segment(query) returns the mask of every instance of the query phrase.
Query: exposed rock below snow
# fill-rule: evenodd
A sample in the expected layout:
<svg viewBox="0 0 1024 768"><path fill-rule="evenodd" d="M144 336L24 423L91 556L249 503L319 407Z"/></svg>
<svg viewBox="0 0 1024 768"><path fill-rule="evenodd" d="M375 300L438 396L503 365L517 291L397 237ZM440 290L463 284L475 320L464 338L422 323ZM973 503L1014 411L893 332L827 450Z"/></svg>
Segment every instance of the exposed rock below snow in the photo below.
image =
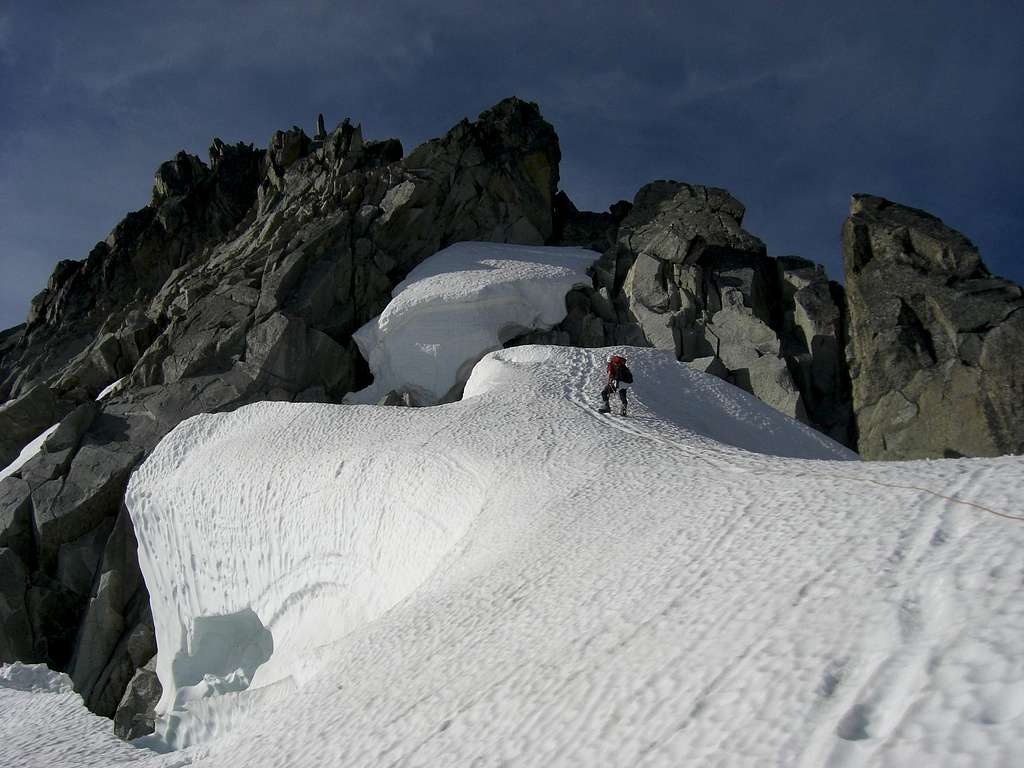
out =
<svg viewBox="0 0 1024 768"><path fill-rule="evenodd" d="M90 708L111 715L136 667L144 662L145 598L134 557L134 537L115 521L130 472L167 431L189 416L261 400L337 400L368 378L350 335L386 307L393 288L420 261L455 241L467 239L544 243L551 235L559 156L558 139L535 105L511 98L416 149L404 162L399 141L367 141L348 119L313 142L299 129L274 134L267 151L214 141L208 166L183 152L157 170L151 205L127 216L84 262L62 262L35 303L27 327L0 335L0 399L25 394L37 383L49 384L31 397L49 396L60 408L26 407L17 399L4 407L30 420L5 449L12 454L79 403L87 404L63 421L53 438L13 474L30 488L31 518L38 534L31 546L24 543L24 486L16 483L4 491L5 534L18 549L28 585L24 598L32 632L11 641L59 669L68 669ZM119 390L95 404L96 394L123 377ZM0 441L14 432L0 428Z"/></svg>
<svg viewBox="0 0 1024 768"><path fill-rule="evenodd" d="M155 721L155 707L163 692L155 668L155 657L144 665L137 669L127 687L114 715L114 733L121 739L130 740L153 733Z"/></svg>
<svg viewBox="0 0 1024 768"><path fill-rule="evenodd" d="M741 366L732 370L731 380L743 389L749 392L763 402L790 417L806 422L807 414L799 391L794 384L785 360L773 355L767 355L747 361Z"/></svg>
<svg viewBox="0 0 1024 768"><path fill-rule="evenodd" d="M416 403L428 405L457 399L472 367L484 355L526 331L549 328L565 317L566 294L576 285L590 283L586 271L599 254L582 249L467 242L450 246L419 265L394 291L394 296L381 315L353 335L375 378L371 386L346 398L347 403L375 403L394 390L411 394Z"/></svg>
<svg viewBox="0 0 1024 768"><path fill-rule="evenodd" d="M94 712L108 717L113 716L126 686L137 668L157 653L148 593L138 568L136 539L128 514L122 509L102 550L95 584L86 594L90 595L83 618L70 673L87 706Z"/></svg>
<svg viewBox="0 0 1024 768"><path fill-rule="evenodd" d="M850 361L860 449L865 458L899 459L959 456L989 456L1024 452L1024 362L1019 351L1024 347L1024 296L1019 285L990 275L975 247L966 237L928 213L869 195L855 195L842 232L850 322Z"/></svg>

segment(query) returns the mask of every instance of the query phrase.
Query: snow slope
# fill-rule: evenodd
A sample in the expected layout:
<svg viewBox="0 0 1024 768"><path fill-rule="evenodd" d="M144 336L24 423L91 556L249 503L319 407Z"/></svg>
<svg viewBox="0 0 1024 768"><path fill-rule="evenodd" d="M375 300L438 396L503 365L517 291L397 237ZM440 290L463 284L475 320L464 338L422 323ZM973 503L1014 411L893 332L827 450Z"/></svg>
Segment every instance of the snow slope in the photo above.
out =
<svg viewBox="0 0 1024 768"><path fill-rule="evenodd" d="M49 768L53 766L80 766L87 767L124 764L150 758L152 753L134 748L115 737L109 720L92 714L84 706L81 696L74 692L70 678L64 674L52 672L43 665L15 664L0 666L0 764L14 768ZM180 760L167 757L167 764L181 764Z"/></svg>
<svg viewBox="0 0 1024 768"><path fill-rule="evenodd" d="M492 353L475 367L462 402L422 409L268 403L186 421L167 437L132 479L128 499L156 617L167 736L184 750L148 758L147 765L174 758L202 766L436 765L1010 766L1024 747L1024 595L1024 522L999 515L1018 514L1024 466L1022 458L869 464L741 392L653 350L623 349L636 376L633 413L628 419L594 413L606 351L526 346Z"/></svg>
<svg viewBox="0 0 1024 768"><path fill-rule="evenodd" d="M455 399L475 363L487 352L500 348L504 342L533 329L549 329L566 317L565 294L576 285L591 283L586 270L600 254L576 247L543 247L481 242L463 242L449 246L418 265L394 290L392 300L381 314L353 335L373 374L373 385L346 398L347 403L375 403L393 390L411 393L419 404L427 405Z"/></svg>

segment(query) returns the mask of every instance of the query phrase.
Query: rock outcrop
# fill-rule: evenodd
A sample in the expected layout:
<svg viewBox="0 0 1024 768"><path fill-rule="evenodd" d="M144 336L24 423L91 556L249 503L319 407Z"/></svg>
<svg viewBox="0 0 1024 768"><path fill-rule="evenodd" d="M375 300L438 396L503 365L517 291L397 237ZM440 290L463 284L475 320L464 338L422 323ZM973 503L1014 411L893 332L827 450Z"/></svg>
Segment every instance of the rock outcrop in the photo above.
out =
<svg viewBox="0 0 1024 768"><path fill-rule="evenodd" d="M255 201L263 152L246 145L228 146L218 139L210 149L210 166L183 152L159 167L155 175L152 199L148 206L127 215L84 261L60 261L43 291L33 299L27 323L14 344L0 345L0 402L19 397L42 382L50 382L56 398L78 402L95 397L104 384L128 373L158 330L144 314L145 307L175 269L200 261L209 248L236 227Z"/></svg>
<svg viewBox="0 0 1024 768"><path fill-rule="evenodd" d="M671 181L658 181L641 188L632 203L618 203L606 214L580 213L566 198L558 200L559 234L563 243L603 247L603 255L594 272L593 290L577 290L567 298L568 318L552 332L527 336L520 340L591 346L638 344L672 350L678 358L723 377L786 414L812 424L845 445L853 446L848 380L843 352L842 288L828 281L820 267L796 257L770 258L762 241L742 228L744 206L725 190Z"/></svg>
<svg viewBox="0 0 1024 768"><path fill-rule="evenodd" d="M950 456L986 456L1024 452L1024 362L1019 354L1024 345L1024 295L1018 285L991 275L971 241L928 213L869 195L855 195L842 233L849 308L850 360L860 451L865 458L905 459Z"/></svg>
<svg viewBox="0 0 1024 768"><path fill-rule="evenodd" d="M115 734L125 740L130 740L153 733L155 725L155 708L162 693L162 687L155 671L155 657L138 669L128 685L113 717Z"/></svg>
<svg viewBox="0 0 1024 768"><path fill-rule="evenodd" d="M405 160L398 141L367 141L349 120L313 140L297 128L273 134L267 152L215 142L209 166L183 152L157 171L152 204L128 216L84 262L62 262L34 305L26 328L2 336L3 397L11 398L0 414L19 431L2 446L8 456L53 422L61 424L36 455L0 485L0 658L44 662L69 674L91 710L112 717L135 673L155 652L148 596L137 569L135 535L122 504L127 477L164 434L185 418L261 400L336 401L363 382L367 374L350 335L388 304L393 286L421 260L457 240L485 240L543 244L552 237L560 155L557 136L533 104L511 98L414 150ZM117 392L95 404L98 390L125 376Z"/></svg>

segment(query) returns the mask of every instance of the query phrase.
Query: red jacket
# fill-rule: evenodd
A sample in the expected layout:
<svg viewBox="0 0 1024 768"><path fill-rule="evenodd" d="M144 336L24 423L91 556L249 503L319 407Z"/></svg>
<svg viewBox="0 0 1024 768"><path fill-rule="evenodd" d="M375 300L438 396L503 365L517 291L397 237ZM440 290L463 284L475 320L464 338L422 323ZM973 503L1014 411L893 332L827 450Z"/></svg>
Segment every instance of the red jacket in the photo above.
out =
<svg viewBox="0 0 1024 768"><path fill-rule="evenodd" d="M620 356L613 356L607 365L607 371L609 383L620 380L620 372L625 361Z"/></svg>

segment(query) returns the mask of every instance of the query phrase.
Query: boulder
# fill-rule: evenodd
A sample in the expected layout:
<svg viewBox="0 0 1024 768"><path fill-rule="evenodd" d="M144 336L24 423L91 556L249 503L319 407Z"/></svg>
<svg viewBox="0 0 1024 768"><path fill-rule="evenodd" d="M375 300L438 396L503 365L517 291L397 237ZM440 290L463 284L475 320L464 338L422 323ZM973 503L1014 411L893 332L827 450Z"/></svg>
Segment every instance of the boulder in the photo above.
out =
<svg viewBox="0 0 1024 768"><path fill-rule="evenodd" d="M781 343L775 331L752 314L742 310L733 305L721 310L714 315L704 329L706 341L728 369L735 370L746 367L753 361L765 356L778 357L781 349Z"/></svg>
<svg viewBox="0 0 1024 768"><path fill-rule="evenodd" d="M155 707L162 694L162 687L155 671L155 655L149 662L137 669L127 687L114 715L114 734L126 741L153 733L155 726Z"/></svg>
<svg viewBox="0 0 1024 768"><path fill-rule="evenodd" d="M728 370L717 356L710 356L697 358L687 361L687 365L695 369L724 380L729 380L730 374Z"/></svg>
<svg viewBox="0 0 1024 768"><path fill-rule="evenodd" d="M761 240L741 228L745 207L723 189L670 181L656 181L645 186L637 193L630 212L620 224L618 239L634 254L645 254L670 263L691 265L726 254L765 255L765 246Z"/></svg>
<svg viewBox="0 0 1024 768"><path fill-rule="evenodd" d="M294 126L286 131L275 131L270 140L267 158L279 172L283 172L299 160L307 156L313 150L313 143L300 127Z"/></svg>
<svg viewBox="0 0 1024 768"><path fill-rule="evenodd" d="M860 454L869 459L904 459L952 456L989 456L1024 452L1024 364L1018 352L1024 339L1024 293L1017 284L990 275L973 243L929 213L868 195L855 195L842 233L849 319L849 361Z"/></svg>
<svg viewBox="0 0 1024 768"><path fill-rule="evenodd" d="M98 404L94 401L88 401L76 407L73 411L60 421L58 428L47 437L42 446L42 451L46 453L59 453L63 451L76 449L83 435L91 425L99 408Z"/></svg>
<svg viewBox="0 0 1024 768"><path fill-rule="evenodd" d="M794 384L785 360L774 356L767 355L750 361L742 368L732 371L732 380L736 385L749 392L766 404L787 415L807 423L807 414L799 391Z"/></svg>
<svg viewBox="0 0 1024 768"><path fill-rule="evenodd" d="M733 254L729 253L704 258L701 276L705 283L703 292L705 305L710 315L727 308L743 309L767 325L777 326L779 298L777 269L770 259L760 254Z"/></svg>
<svg viewBox="0 0 1024 768"><path fill-rule="evenodd" d="M350 352L316 329L308 327L300 320L276 312L247 333L244 368L263 389L280 388L294 394L315 386L322 386L327 393L341 394L351 390L353 382L353 365Z"/></svg>
<svg viewBox="0 0 1024 768"><path fill-rule="evenodd" d="M29 486L33 493L49 482L57 480L64 474L74 455L74 451L71 447L63 450L51 451L41 450L34 455L19 469L18 474Z"/></svg>

